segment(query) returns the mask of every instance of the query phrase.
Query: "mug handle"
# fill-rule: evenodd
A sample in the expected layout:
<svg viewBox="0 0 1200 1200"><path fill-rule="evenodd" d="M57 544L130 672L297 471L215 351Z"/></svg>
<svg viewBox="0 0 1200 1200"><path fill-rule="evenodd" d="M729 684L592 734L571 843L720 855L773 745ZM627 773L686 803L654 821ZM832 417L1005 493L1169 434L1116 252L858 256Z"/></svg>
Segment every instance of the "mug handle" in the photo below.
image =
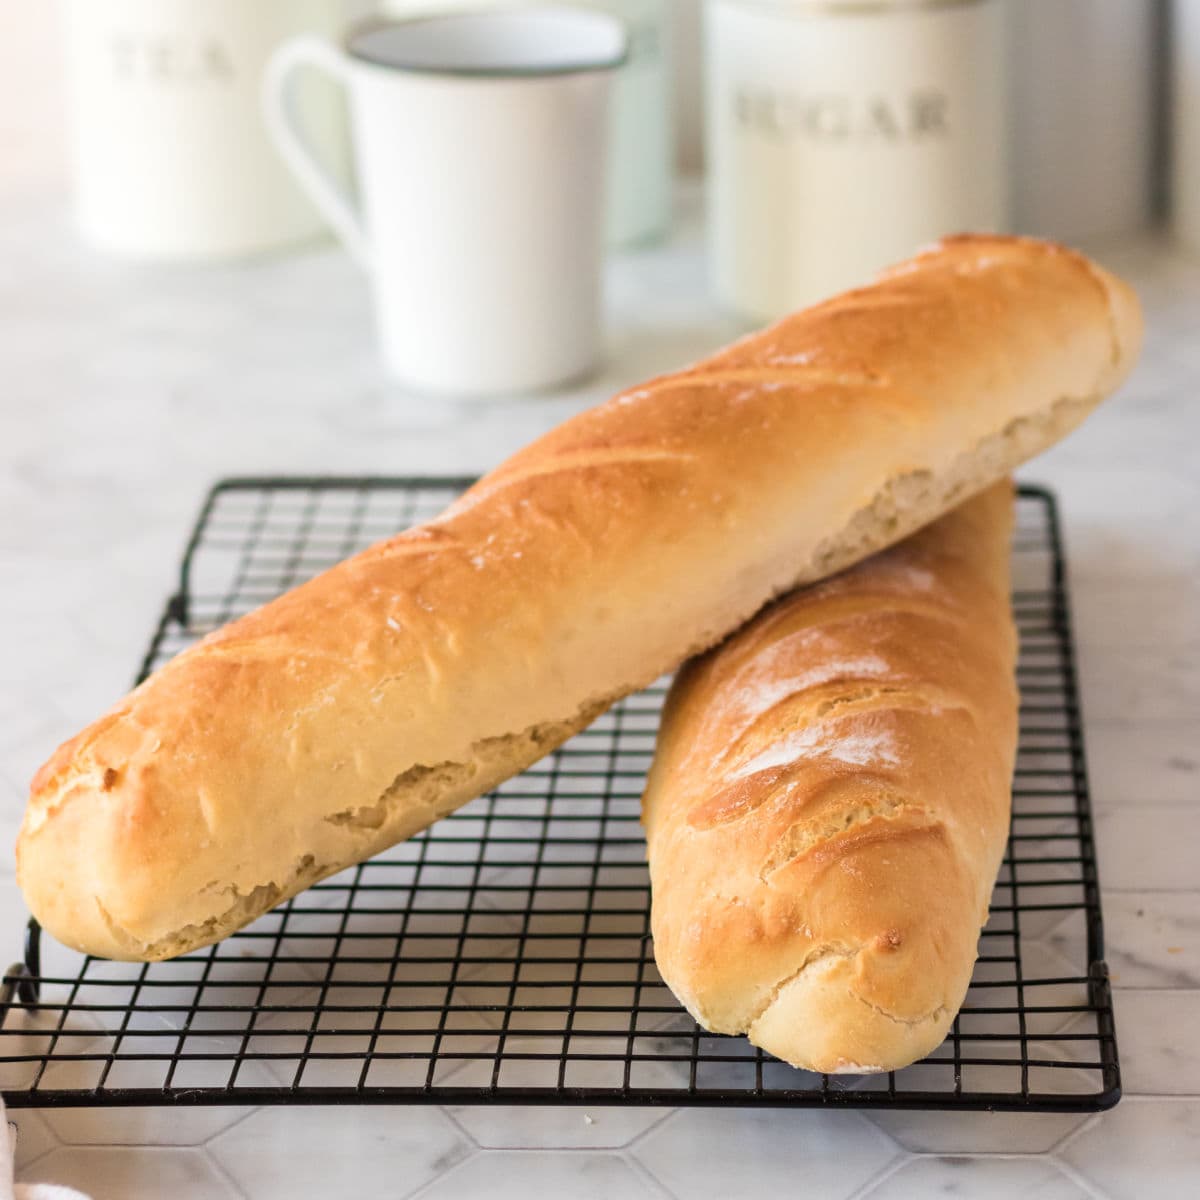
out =
<svg viewBox="0 0 1200 1200"><path fill-rule="evenodd" d="M365 268L370 269L372 254L364 225L348 197L318 160L302 133L302 126L292 84L294 72L306 66L322 69L348 90L350 83L350 62L341 50L316 35L302 35L285 41L273 54L267 65L263 81L262 98L266 126L278 150L299 183L356 260Z"/></svg>

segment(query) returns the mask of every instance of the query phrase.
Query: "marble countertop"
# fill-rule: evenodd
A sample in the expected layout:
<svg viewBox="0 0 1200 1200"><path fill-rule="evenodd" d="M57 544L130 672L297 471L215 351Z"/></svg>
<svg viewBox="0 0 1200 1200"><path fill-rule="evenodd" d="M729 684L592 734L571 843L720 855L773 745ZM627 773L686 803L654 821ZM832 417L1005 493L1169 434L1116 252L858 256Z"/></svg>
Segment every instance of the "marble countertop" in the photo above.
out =
<svg viewBox="0 0 1200 1200"><path fill-rule="evenodd" d="M75 1184L102 1200L295 1197L356 1191L391 1196L719 1197L808 1193L830 1200L896 1196L1193 1197L1200 1186L1200 756L1200 271L1149 235L1091 248L1140 286L1150 324L1144 362L1125 391L1064 444L1026 468L1023 477L1058 489L1065 521L1125 1100L1102 1116L671 1110L216 1109L17 1112L19 1177ZM238 473L473 472L486 468L536 434L620 386L697 357L740 331L709 306L694 205L670 244L616 260L611 266L609 358L604 372L581 389L529 399L463 403L410 396L383 377L375 359L365 283L330 245L248 265L184 269L132 265L90 255L75 242L62 206L7 201L0 210L0 577L0 842L13 844L29 775L51 749L125 690L164 598L203 491L216 477ZM18 958L24 913L8 854L0 856L0 958Z"/></svg>

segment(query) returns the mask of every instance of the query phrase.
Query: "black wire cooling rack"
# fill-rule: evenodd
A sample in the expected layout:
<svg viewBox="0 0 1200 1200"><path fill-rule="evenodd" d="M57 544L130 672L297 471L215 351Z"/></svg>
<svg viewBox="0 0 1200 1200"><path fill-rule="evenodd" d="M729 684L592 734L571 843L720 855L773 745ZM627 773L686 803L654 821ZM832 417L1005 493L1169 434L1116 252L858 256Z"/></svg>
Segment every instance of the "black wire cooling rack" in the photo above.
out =
<svg viewBox="0 0 1200 1200"><path fill-rule="evenodd" d="M1059 530L1053 497L1042 489L1022 488L1015 550L1015 609L1021 633L1021 735L1011 834L968 998L945 1043L928 1060L889 1075L831 1077L796 1071L735 1038L708 1035L682 1011L655 971L648 921L649 890L638 813L665 682L626 699L547 759L405 844L316 886L215 947L155 965L119 964L66 951L30 922L24 962L9 969L0 994L0 1088L10 1106L376 1102L900 1107L1095 1111L1117 1102L1120 1090ZM179 591L168 604L142 668L143 676L200 636L376 539L443 509L468 479L265 479L223 481L208 496L183 560Z"/></svg>

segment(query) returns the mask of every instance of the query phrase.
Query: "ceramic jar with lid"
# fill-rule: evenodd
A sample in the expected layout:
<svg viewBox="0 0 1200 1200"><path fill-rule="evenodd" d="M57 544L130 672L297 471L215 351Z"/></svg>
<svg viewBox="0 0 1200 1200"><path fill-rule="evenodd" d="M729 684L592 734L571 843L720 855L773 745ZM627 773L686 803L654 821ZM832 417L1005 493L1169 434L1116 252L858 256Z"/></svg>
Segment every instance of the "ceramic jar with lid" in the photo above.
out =
<svg viewBox="0 0 1200 1200"><path fill-rule="evenodd" d="M950 231L1003 229L1007 224L1006 145L1002 10L997 0L707 0L707 127L712 275L719 303L756 320L770 319L870 278L875 271Z"/></svg>

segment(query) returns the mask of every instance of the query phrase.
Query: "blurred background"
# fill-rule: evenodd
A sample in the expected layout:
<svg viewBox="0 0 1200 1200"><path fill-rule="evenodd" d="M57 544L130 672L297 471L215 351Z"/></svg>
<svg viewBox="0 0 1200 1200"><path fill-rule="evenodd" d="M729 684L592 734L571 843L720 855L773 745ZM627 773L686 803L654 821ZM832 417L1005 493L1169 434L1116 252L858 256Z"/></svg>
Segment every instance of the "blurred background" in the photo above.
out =
<svg viewBox="0 0 1200 1200"><path fill-rule="evenodd" d="M874 21L894 44L882 60L863 40L863 5L845 0L587 0L660 39L665 82L661 115L649 98L639 111L642 122L663 119L669 129L668 167L686 177L725 166L719 130L705 127L705 92L724 85L732 96L739 79L725 80L721 73L795 72L812 65L803 57L834 45L845 52L839 68L865 93L908 63L921 62L929 83L938 84L967 58L1001 70L1000 92L970 97L971 104L995 107L991 114L971 113L976 120L991 120L988 136L1004 141L989 148L1007 154L1001 180L1005 194L994 221L1016 230L1076 239L1124 232L1165 216L1172 208L1171 165L1190 170L1199 70L1194 0L993 0L946 6L885 0L866 9L891 9L892 22ZM109 22L137 30L139 4L118 0L30 5L0 0L0 188L5 195L47 197L65 194L71 186L72 95L80 92L80 78L72 78L68 48L78 9L109 10ZM291 5L297 29L309 26L327 33L378 8L400 15L492 4L457 0L342 0L326 5L302 0ZM951 29L905 41L914 8L930 16L938 8L994 10L985 14L950 13L945 25L984 23L986 32ZM218 0L165 0L197 29L220 32L222 6ZM1190 175L1175 190L1174 208L1188 208ZM1185 231L1200 220L1182 211L1177 222ZM717 29L706 50L702 28ZM734 68L727 61L733 52L744 60Z"/></svg>
<svg viewBox="0 0 1200 1200"><path fill-rule="evenodd" d="M581 0L565 5L478 0L0 0L0 299L6 318L0 353L40 417L8 442L37 475L93 471L87 453L112 439L104 482L153 477L166 505L219 472L380 469L379 435L403 432L385 454L477 471L585 404L707 353L748 329L858 282L949 231L1012 231L1060 239L1123 265L1132 254L1152 290L1200 250L1200 0ZM1152 340L1184 316L1166 313L1150 332ZM469 405L481 396L536 404Z"/></svg>

